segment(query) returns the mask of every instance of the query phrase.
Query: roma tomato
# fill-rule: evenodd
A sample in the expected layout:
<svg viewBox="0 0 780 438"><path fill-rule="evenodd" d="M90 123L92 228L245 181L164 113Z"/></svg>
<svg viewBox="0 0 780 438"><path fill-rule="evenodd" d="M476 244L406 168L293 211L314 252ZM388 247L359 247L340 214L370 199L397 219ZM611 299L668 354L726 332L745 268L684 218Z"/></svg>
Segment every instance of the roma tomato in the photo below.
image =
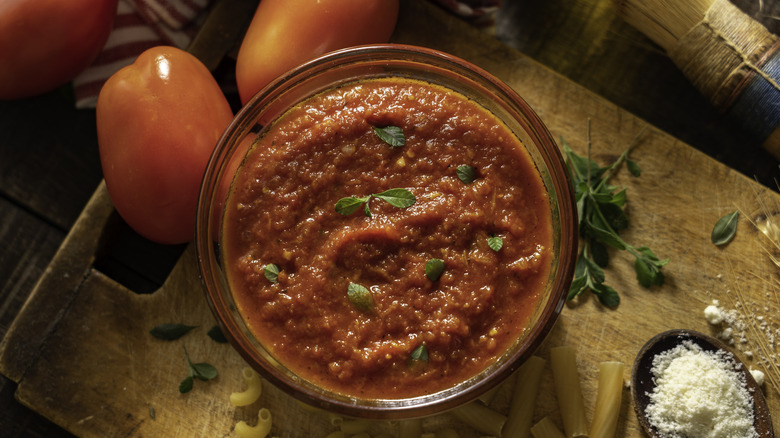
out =
<svg viewBox="0 0 780 438"><path fill-rule="evenodd" d="M209 71L197 58L177 48L161 46L149 49L140 55L134 63L118 71L105 83L98 97L96 112L98 139L101 163L108 192L119 214L139 234L153 241L168 244L184 243L193 239L196 199L207 162L222 132L232 120L233 114L225 96Z"/></svg>
<svg viewBox="0 0 780 438"><path fill-rule="evenodd" d="M93 62L104 45L112 28L117 8L117 0L1 0L0 5L0 71L0 99L12 99L32 96L52 90L70 81Z"/></svg>
<svg viewBox="0 0 780 438"><path fill-rule="evenodd" d="M394 30L398 14L398 0L262 0L259 5L243 39L236 62L236 79L241 100L244 104L256 93L275 78L293 67L327 52L356 45L387 42Z"/></svg>

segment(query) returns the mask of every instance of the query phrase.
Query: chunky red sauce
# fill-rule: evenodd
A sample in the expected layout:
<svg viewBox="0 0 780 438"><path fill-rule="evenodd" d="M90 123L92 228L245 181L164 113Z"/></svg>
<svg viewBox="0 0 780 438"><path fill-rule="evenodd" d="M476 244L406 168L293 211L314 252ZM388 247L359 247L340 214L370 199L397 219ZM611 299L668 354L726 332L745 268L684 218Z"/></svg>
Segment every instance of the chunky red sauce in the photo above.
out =
<svg viewBox="0 0 780 438"><path fill-rule="evenodd" d="M375 79L347 85L315 96L284 115L258 140L236 177L227 206L223 232L223 245L229 280L240 311L255 335L280 361L308 380L350 396L377 398L400 398L435 393L472 377L492 363L523 333L544 289L552 260L551 214L546 190L525 148L506 126L482 107L450 90L410 79ZM417 198L409 208L397 208L377 198L369 200L371 218L362 209L345 216L333 209L339 198L379 193L392 188L406 188ZM369 288L375 305L369 310L361 310L350 301L347 291L350 282ZM395 148L382 141L372 128L390 125L402 128L406 144ZM427 260L442 259L446 267L437 282L429 279L424 271ZM458 166L466 164L475 168L477 179L467 185L455 174ZM263 269L270 263L280 267L277 284L267 280ZM428 361L411 360L412 353L424 344ZM504 246L497 252L487 244L491 236L501 237Z"/></svg>

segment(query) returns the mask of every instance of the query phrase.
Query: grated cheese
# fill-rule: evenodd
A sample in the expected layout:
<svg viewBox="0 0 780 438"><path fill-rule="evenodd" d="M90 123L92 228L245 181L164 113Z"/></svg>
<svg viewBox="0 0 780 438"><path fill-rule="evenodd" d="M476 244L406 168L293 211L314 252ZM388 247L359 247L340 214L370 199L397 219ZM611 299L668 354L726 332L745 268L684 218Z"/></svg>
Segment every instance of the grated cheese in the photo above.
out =
<svg viewBox="0 0 780 438"><path fill-rule="evenodd" d="M707 351L690 341L686 341L676 347L654 357L652 371L655 383L655 390L649 394L650 402L646 410L648 419L662 437L715 438L737 437L746 438L758 437L753 425L753 404L751 396L746 388L744 376L735 370L736 363L730 353L724 352L717 354Z"/></svg>

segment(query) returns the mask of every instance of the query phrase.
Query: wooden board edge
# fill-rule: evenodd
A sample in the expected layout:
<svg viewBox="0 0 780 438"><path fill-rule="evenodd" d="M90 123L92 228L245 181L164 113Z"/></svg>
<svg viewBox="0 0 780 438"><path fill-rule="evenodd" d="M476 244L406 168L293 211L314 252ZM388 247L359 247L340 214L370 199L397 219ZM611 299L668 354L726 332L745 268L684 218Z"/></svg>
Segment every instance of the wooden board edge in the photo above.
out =
<svg viewBox="0 0 780 438"><path fill-rule="evenodd" d="M84 279L105 237L115 210L106 190L105 183L101 182L91 197L82 213L64 240L4 337L0 343L0 373L19 384L28 368L33 365L44 343L67 313L70 305L79 290L79 285Z"/></svg>

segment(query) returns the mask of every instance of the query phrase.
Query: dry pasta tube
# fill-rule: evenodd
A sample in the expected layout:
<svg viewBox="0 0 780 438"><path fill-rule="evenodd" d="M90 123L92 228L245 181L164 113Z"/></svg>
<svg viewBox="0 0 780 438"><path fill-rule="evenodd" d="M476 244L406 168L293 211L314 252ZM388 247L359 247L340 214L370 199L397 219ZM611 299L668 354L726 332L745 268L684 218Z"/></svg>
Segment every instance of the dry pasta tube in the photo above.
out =
<svg viewBox="0 0 780 438"><path fill-rule="evenodd" d="M272 421L272 417L270 411L265 408L261 408L258 413L258 420L256 426L249 426L245 421L239 421L234 428L238 436L242 438L265 438L270 432Z"/></svg>
<svg viewBox="0 0 780 438"><path fill-rule="evenodd" d="M259 374L249 367L242 368L242 375L246 383L246 389L241 392L233 392L230 396L230 402L235 406L246 406L251 404L258 400L262 391L262 384Z"/></svg>
<svg viewBox="0 0 780 438"><path fill-rule="evenodd" d="M556 427L552 420L548 417L545 417L537 423L531 427L531 433L534 438L565 438L564 434Z"/></svg>
<svg viewBox="0 0 780 438"><path fill-rule="evenodd" d="M479 432L494 436L500 436L503 427L506 421L505 416L489 408L478 401L474 401L461 406L451 412L462 421Z"/></svg>
<svg viewBox="0 0 780 438"><path fill-rule="evenodd" d="M622 397L624 364L620 362L602 362L599 366L599 374L598 391L593 420L589 436L591 438L614 438L621 406Z"/></svg>
<svg viewBox="0 0 780 438"><path fill-rule="evenodd" d="M565 436L569 438L588 437L588 429L576 360L575 350L569 346L552 347L550 353L551 367L553 372L554 384L559 407L563 421Z"/></svg>
<svg viewBox="0 0 780 438"><path fill-rule="evenodd" d="M420 438L422 433L422 421L419 419L412 419L408 420L404 420L399 423L399 438Z"/></svg>
<svg viewBox="0 0 780 438"><path fill-rule="evenodd" d="M517 370L515 386L509 409L509 413L501 435L502 438L528 438L530 435L530 430L532 423L534 410L541 380L541 375L545 365L546 361L538 356L532 356Z"/></svg>

